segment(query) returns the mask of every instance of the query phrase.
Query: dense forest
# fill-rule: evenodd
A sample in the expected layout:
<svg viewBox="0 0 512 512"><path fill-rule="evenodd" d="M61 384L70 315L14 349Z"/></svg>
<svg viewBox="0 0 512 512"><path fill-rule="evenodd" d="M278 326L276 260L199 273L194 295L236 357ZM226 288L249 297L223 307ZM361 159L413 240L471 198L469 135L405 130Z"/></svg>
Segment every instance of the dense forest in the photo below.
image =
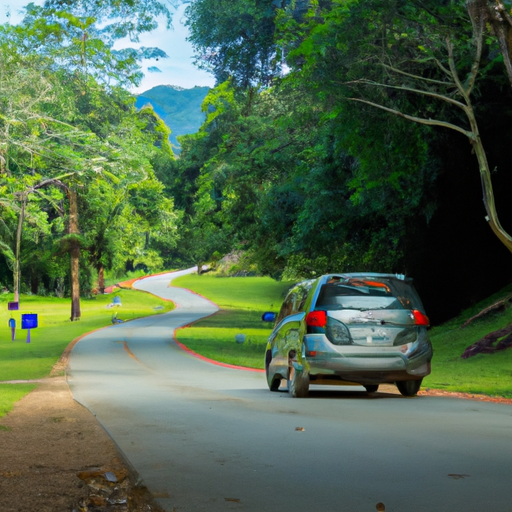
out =
<svg viewBox="0 0 512 512"><path fill-rule="evenodd" d="M20 26L0 26L0 260L0 283L6 290L71 296L73 319L80 317L79 297L104 288L103 277L139 267L154 270L218 261L224 254L238 255L232 270L295 280L331 271L366 271L403 273L413 277L434 323L447 319L466 306L512 281L512 211L507 200L512 184L507 147L512 135L512 1L480 0L193 0L185 13L198 66L212 73L217 82L202 104L206 120L196 134L180 136L181 154L176 159L169 144L169 130L151 107L139 109L125 87L140 80L140 61L164 56L158 48L113 49L117 40L152 30L163 16L172 23L165 4L152 0L93 0L69 1L47 0L41 8L30 4Z"/></svg>

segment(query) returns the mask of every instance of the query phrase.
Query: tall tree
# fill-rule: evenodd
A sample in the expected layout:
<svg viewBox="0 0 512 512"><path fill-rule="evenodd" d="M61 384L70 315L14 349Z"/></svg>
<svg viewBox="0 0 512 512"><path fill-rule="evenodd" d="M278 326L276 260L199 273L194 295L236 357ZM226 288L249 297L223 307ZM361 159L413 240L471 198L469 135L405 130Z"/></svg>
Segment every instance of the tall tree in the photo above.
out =
<svg viewBox="0 0 512 512"><path fill-rule="evenodd" d="M496 210L489 163L480 132L478 116L473 102L478 85L490 77L499 81L496 70L499 65L499 53L492 53L498 45L498 37L486 29L490 14L480 7L488 2L468 2L471 17L459 2L437 2L361 1L353 0L345 5L333 4L332 9L321 12L316 7L310 14L309 35L293 54L294 58L306 59L306 66L327 72L329 81L338 88L339 98L372 106L422 125L443 127L459 132L468 138L478 161L488 222L494 234L512 252L512 237L501 225Z"/></svg>
<svg viewBox="0 0 512 512"><path fill-rule="evenodd" d="M135 182L145 178L150 167L148 161L126 142L112 135L112 127L124 122L127 112L135 115L133 100L120 92L119 85L137 83L141 76L138 61L142 58L164 57L163 51L153 48L115 50L112 45L123 36L136 42L140 33L156 28L156 18L163 14L170 24L170 14L165 4L152 0L134 3L126 1L116 2L103 1L55 2L50 0L40 7L30 4L26 7L26 15L20 27L1 26L2 45L7 48L15 48L18 55L35 55L44 66L39 71L58 78L57 101L44 103L44 116L32 121L37 131L24 135L23 144L31 137L40 145L36 150L24 150L26 154L38 161L30 166L43 178L67 170L73 174L73 180L62 184L66 189L69 202L68 233L66 238L71 260L72 303L71 320L80 319L78 265L81 241L78 219L78 189L97 175L114 176L121 172L125 177L131 176ZM32 104L37 103L38 97L32 93L26 96ZM17 167L17 173L22 175L28 166ZM8 159L3 158L4 167L9 165ZM32 82L37 85L40 81L35 78Z"/></svg>
<svg viewBox="0 0 512 512"><path fill-rule="evenodd" d="M140 34L152 31L158 26L158 18L163 17L166 21L166 27L170 28L172 17L167 5L174 5L173 1L166 3L155 0L143 0L135 2L128 0L64 0L46 0L43 5L28 4L25 8L25 16L22 22L14 32L17 37L17 43L23 51L36 52L50 57L56 66L63 67L69 70L92 76L96 81L130 86L139 83L142 77L139 63L145 59L157 59L168 57L161 49L153 47L134 47L114 48L114 43L125 38L132 43L138 43Z"/></svg>
<svg viewBox="0 0 512 512"><path fill-rule="evenodd" d="M275 22L278 7L283 7L290 2L283 0L195 0L186 9L187 25L190 31L190 39L196 51L196 64L199 68L212 72L219 84L231 78L234 84L244 88L254 85L268 86L273 78L281 74L282 54L274 42Z"/></svg>

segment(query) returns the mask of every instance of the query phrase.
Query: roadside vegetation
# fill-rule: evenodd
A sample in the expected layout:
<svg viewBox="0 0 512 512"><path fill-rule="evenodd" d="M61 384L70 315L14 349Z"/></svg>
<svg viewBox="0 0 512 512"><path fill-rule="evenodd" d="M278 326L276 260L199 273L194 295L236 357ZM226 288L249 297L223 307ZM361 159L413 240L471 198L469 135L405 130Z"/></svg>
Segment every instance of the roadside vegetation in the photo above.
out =
<svg viewBox="0 0 512 512"><path fill-rule="evenodd" d="M11 342L11 331L8 325L12 313L7 311L7 295L0 296L0 381L30 380L48 377L53 367L71 341L83 334L112 324L112 316L116 313L118 318L124 321L169 311L174 308L174 304L140 291L123 289L108 295L99 295L94 298L81 300L83 315L80 322L69 322L69 300L53 297L21 296L19 311L13 311L12 316L16 321L16 340ZM0 384L0 417L8 412L14 403L34 388L35 384ZM31 342L27 343L27 331L21 329L21 317L22 313L38 313L38 327L30 331ZM115 295L121 298L122 306L109 308Z"/></svg>
<svg viewBox="0 0 512 512"><path fill-rule="evenodd" d="M177 340L201 355L220 362L252 368L262 369L266 341L271 331L272 325L261 320L262 314L267 311L278 311L288 288L294 283L288 282L280 282L264 277L243 277L223 278L210 275L200 275L195 274L174 279L173 285L190 289L207 298L219 306L220 311L214 315L194 323L192 327L177 330ZM235 337L239 334L245 335L245 341L237 344Z"/></svg>
<svg viewBox="0 0 512 512"><path fill-rule="evenodd" d="M499 292L464 311L460 315L445 323L430 330L430 335L434 348L434 357L432 367L432 374L424 380L423 387L453 391L482 394L512 398L512 349L480 354L464 359L460 358L466 348L480 340L485 336L512 323L512 308L506 307L503 311L497 310L472 321L464 328L464 323L485 309L510 295L512 291L512 286L507 286Z"/></svg>
<svg viewBox="0 0 512 512"><path fill-rule="evenodd" d="M264 278L220 278L213 276L190 275L176 279L174 285L191 289L216 303L221 308L218 313L177 332L177 340L199 354L221 362L262 369L266 341L273 325L261 322L261 314L266 311L278 311L286 291L292 283L280 283ZM512 307L500 313L491 313L473 321L467 327L462 327L463 323L484 309L512 293L511 286L466 310L450 321L429 330L434 349L432 374L423 381L423 388L429 388L512 398L512 348L490 354L481 354L465 359L460 358L466 348L488 334L512 322ZM235 336L240 333L247 335L245 343L239 345L235 340Z"/></svg>

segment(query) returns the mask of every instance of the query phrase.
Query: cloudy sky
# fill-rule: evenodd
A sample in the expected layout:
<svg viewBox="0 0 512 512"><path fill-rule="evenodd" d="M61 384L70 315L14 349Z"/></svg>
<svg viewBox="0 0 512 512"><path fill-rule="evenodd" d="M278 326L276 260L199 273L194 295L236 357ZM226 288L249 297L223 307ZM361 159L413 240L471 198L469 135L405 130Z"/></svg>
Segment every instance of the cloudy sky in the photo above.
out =
<svg viewBox="0 0 512 512"><path fill-rule="evenodd" d="M143 69L145 76L139 88L133 89L134 93L143 92L157 85L175 85L190 89L195 86L214 86L214 79L210 74L197 70L193 64L193 54L191 45L186 40L187 34L183 14L186 5L182 5L173 15L173 30L165 30L165 24L161 23L159 29L142 37L140 45L148 47L155 46L161 48L170 57L167 59L147 62ZM5 0L0 7L0 24L8 21L13 24L17 23L22 18L18 11L31 0ZM155 66L161 69L160 73L147 73L147 67ZM42 0L32 0L37 4L42 4Z"/></svg>

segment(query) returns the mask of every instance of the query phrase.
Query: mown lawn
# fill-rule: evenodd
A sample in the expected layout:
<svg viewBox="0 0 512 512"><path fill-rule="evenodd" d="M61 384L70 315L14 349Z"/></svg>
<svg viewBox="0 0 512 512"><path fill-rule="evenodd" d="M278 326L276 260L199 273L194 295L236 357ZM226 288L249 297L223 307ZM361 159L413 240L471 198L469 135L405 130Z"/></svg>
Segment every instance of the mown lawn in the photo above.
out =
<svg viewBox="0 0 512 512"><path fill-rule="evenodd" d="M116 311L119 319L126 320L147 316L168 311L174 308L174 304L140 291L130 290L120 290L114 294L98 296L93 299L81 299L82 320L74 322L70 322L70 299L61 299L53 297L20 296L20 311L7 312L7 302L12 299L7 294L0 297L0 381L25 380L39 379L49 375L53 367L69 343L80 335L112 324L112 316ZM32 389L34 385L20 384L0 384L0 417L12 408L12 404ZM38 328L30 330L31 343L27 343L27 331L21 329L21 317L22 313L38 313ZM8 323L12 313L17 325L15 341L11 341L11 332ZM121 298L122 307L107 308L116 294Z"/></svg>
<svg viewBox="0 0 512 512"><path fill-rule="evenodd" d="M480 354L463 360L460 356L466 348L489 333L504 327L512 322L512 308L508 308L503 312L490 313L483 317L472 322L466 327L462 328L463 323L487 307L508 295L512 292L512 287L507 287L498 293L467 310L452 320L440 326L435 327L430 330L430 335L434 348L434 358L432 364L432 374L424 380L424 387L471 393L480 393L497 396L512 398L512 348L490 354Z"/></svg>
<svg viewBox="0 0 512 512"><path fill-rule="evenodd" d="M277 282L267 277L240 277L228 278L194 274L177 278L172 285L188 288L216 303L222 309L217 314L197 322L190 328L182 329L177 332L177 339L191 349L204 356L221 362L253 368L263 368L264 351L267 339L271 331L272 325L261 320L261 315L268 310L278 312L286 292L293 283L287 282ZM236 334L243 334L247 337L244 343L239 344L235 340Z"/></svg>

